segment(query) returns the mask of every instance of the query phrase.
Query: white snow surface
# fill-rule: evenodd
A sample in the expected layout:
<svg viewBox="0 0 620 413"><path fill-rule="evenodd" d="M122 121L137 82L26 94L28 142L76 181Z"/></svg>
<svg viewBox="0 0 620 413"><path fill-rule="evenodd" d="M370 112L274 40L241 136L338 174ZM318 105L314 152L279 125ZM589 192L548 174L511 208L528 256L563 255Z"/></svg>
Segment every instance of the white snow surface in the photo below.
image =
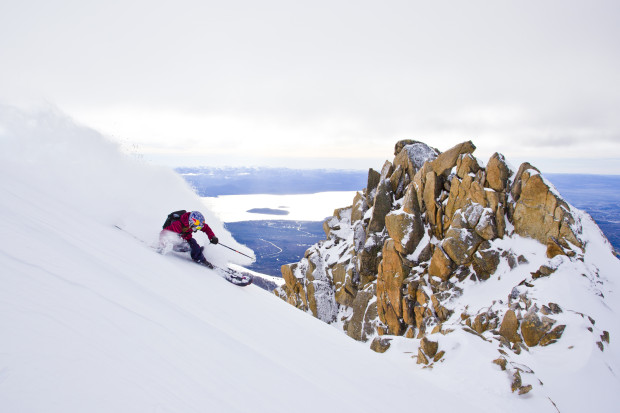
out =
<svg viewBox="0 0 620 413"><path fill-rule="evenodd" d="M181 179L172 172L130 161L119 154L116 147L96 132L76 125L56 112L30 114L2 106L0 113L0 212L4 218L0 222L0 404L2 412L274 412L363 411L396 410L401 403L398 396L414 387L424 394L444 393L438 385L424 381L410 364L391 362L318 320L311 317L256 286L236 287L205 268L175 257L158 255L148 244L156 238L166 213L179 207L202 209L220 238L234 243ZM455 396L438 401L445 410L463 406L476 406L472 396ZM222 252L218 259L233 260ZM114 225L124 226L128 232L119 231ZM420 400L422 406L436 403Z"/></svg>
<svg viewBox="0 0 620 413"><path fill-rule="evenodd" d="M555 384L539 386L521 398L507 391L509 381L489 359L496 356L495 345L480 346L480 338L459 331L440 340L447 358L433 370L421 370L407 352L417 350L418 340L395 338L390 352L377 354L333 328L255 286L237 288L209 270L177 257L158 255L152 248L166 213L177 208L201 209L220 238L240 248L193 192L171 171L146 165L125 158L104 137L52 111L29 114L0 105L0 293L0 411L14 413L95 412L241 412L400 411L411 408L440 412L555 412L550 396L562 412L583 411L584 403L599 411L612 411L618 404L618 301L610 279L605 279L604 298L573 299L564 305L566 317L574 317L568 306L586 311L597 320L596 330L610 330L611 343L603 354L582 331L568 329L559 346L536 349L529 355L547 354L527 364ZM559 276L538 285L540 295L579 297L578 288L602 288L595 280L577 275L576 290L563 291L553 287ZM583 265L596 262L602 277L617 276L618 262L597 243ZM470 291L482 306L495 294L493 286L514 281L504 278ZM210 246L205 250L211 261L234 262L236 255ZM600 239L590 221L583 223L595 243ZM568 354L573 362L566 375L565 361Z"/></svg>

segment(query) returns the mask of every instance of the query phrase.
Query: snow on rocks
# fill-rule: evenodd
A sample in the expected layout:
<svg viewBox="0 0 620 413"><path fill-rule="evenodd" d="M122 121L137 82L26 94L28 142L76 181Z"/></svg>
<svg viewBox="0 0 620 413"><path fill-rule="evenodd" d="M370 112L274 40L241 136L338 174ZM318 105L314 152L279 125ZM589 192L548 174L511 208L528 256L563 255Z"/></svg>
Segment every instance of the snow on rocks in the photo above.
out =
<svg viewBox="0 0 620 413"><path fill-rule="evenodd" d="M479 380L492 380L497 371L506 371L506 390L517 395L536 395L551 400L559 397L556 391L568 381L552 369L560 369L582 386L588 385L570 365L595 358L599 366L609 365L611 369L597 368L595 381L602 388L610 388L606 381L615 381L612 371L620 368L619 350L612 346L610 337L620 333L615 317L619 309L613 287L620 263L613 255L609 244L590 217L569 205L532 165L525 163L515 173L501 154L495 152L485 166L472 155L476 147L470 142L464 142L442 153L417 141L401 141L396 144L394 162L386 162L380 173L370 170L369 179L373 186L357 193L349 214L337 213L327 221L327 239L309 250L309 254L323 254L337 250L339 259L326 262L326 273L338 275L336 283L332 275L332 289L340 292L333 324L357 340L372 342L371 348L379 352L413 354L420 365L440 370L459 363L451 353L470 353L486 349L474 359L487 364L488 374L480 375ZM313 292L304 286L286 283L278 294L292 303L306 303ZM469 365L470 375L482 366ZM298 265L283 266L283 274ZM597 350L602 355L593 355L589 348ZM463 342L469 344L456 351ZM297 305L309 312L308 306ZM611 346L611 356L605 354Z"/></svg>

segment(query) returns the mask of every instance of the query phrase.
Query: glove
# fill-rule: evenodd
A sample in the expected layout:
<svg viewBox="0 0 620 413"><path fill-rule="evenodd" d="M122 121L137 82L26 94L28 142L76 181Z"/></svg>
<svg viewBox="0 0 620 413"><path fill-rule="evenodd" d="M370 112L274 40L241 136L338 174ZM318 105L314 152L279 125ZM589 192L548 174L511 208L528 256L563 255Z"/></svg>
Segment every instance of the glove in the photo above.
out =
<svg viewBox="0 0 620 413"><path fill-rule="evenodd" d="M218 238L214 236L210 241L210 243L214 244L218 244L219 241Z"/></svg>

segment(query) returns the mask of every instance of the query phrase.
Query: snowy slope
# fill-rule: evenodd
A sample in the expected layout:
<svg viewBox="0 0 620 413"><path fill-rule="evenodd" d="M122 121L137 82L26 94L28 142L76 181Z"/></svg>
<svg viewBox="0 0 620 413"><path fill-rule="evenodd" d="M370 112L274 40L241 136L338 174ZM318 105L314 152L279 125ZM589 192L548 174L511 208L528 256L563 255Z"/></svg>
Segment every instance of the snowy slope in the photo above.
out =
<svg viewBox="0 0 620 413"><path fill-rule="evenodd" d="M118 223L145 240L155 240L165 212L177 208L199 206L201 201L171 172L134 163L120 156L113 145L93 131L75 125L57 113L48 112L31 115L4 106L0 110L0 214L4 217L0 222L0 404L2 412L120 412L291 411L308 412L342 410L372 411L401 405L396 395L405 388L415 387L425 394L440 393L439 388L418 378L409 366L390 363L323 323L295 309L257 287L237 288L208 270L177 258L158 255L148 246L114 227ZM442 407L474 406L473 400L465 395L442 400ZM211 260L230 260L226 253L208 248ZM208 219L223 240L229 237L209 213Z"/></svg>

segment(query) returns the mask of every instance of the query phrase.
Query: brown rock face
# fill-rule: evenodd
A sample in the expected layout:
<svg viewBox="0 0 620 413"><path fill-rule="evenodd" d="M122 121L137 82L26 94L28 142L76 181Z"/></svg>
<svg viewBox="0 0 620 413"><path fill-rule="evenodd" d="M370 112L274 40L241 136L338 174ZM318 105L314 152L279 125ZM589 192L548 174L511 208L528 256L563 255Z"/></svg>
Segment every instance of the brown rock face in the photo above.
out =
<svg viewBox="0 0 620 413"><path fill-rule="evenodd" d="M368 192L370 192L376 188L380 180L380 173L369 167L367 186L366 188Z"/></svg>
<svg viewBox="0 0 620 413"><path fill-rule="evenodd" d="M539 173L532 169L527 169L522 174L519 181L520 189L519 197L514 208L513 218L516 233L523 236L534 238L545 245L550 235L560 240L563 238L577 246L581 247L581 243L577 238L572 228L574 223L570 212L570 208L545 182Z"/></svg>
<svg viewBox="0 0 620 413"><path fill-rule="evenodd" d="M299 263L284 265L281 269L285 284L275 291L280 298L324 321L337 323L352 338L363 342L380 335L371 346L376 351L383 351L390 345L386 335L403 335L408 338L421 340L417 361L429 365L443 357L437 343L427 339L461 329L488 341L489 331L499 330L502 358L495 361L512 376L516 371L514 391L525 392L532 387L521 384L519 372L507 350L518 354L529 346L554 344L562 335L566 326L554 326L555 321L547 317L562 311L556 304L538 302L536 285L571 260L578 265L581 227L580 217L541 176L539 171L526 162L514 176L503 156L496 152L485 166L471 154L475 148L471 142L464 142L442 153L420 142L405 139L396 144L394 161L386 161L379 172L369 169L367 189L356 193L351 206L334 210L334 216L324 222L326 238L309 249ZM474 282L482 284L493 274L505 284L515 288L497 296L486 310L471 307L467 301L472 296L462 291ZM538 270L520 266L528 262L523 252L515 250L520 244L497 240L515 234L532 238L546 244L548 261L537 263ZM464 312L461 318L465 325L450 321L456 308ZM599 347L603 349L608 336L601 336ZM497 274L499 268L513 270L509 273ZM558 255L566 255L563 259L551 260ZM509 293L508 303L503 299Z"/></svg>
<svg viewBox="0 0 620 413"><path fill-rule="evenodd" d="M347 326L347 335L352 338L359 341L367 341L369 336L373 335L374 329L372 324L372 320L377 317L377 312L376 301L373 307L368 303L375 297L376 293L375 289L369 288L358 292L352 305L353 314Z"/></svg>
<svg viewBox="0 0 620 413"><path fill-rule="evenodd" d="M374 207L368 228L368 233L382 231L385 227L385 217L392 207L392 190L390 182L386 180L382 180L378 185L374 203Z"/></svg>
<svg viewBox="0 0 620 413"><path fill-rule="evenodd" d="M337 263L332 270L333 283L335 290L335 298L337 303L341 305L351 306L355 297L357 290L353 283L353 268L346 263Z"/></svg>
<svg viewBox="0 0 620 413"><path fill-rule="evenodd" d="M377 272L378 265L380 258L379 256L383 245L381 238L371 235L362 248L357 257L358 269L360 277L360 283L362 287L375 280Z"/></svg>
<svg viewBox="0 0 620 413"><path fill-rule="evenodd" d="M379 317L382 322L387 325L391 334L400 335L404 332L404 326L402 321L403 313L402 298L402 287L406 271L396 250L393 239L388 239L385 244L383 250L383 260L379 267L379 272L377 282L377 302Z"/></svg>
<svg viewBox="0 0 620 413"><path fill-rule="evenodd" d="M375 337L372 342L370 348L374 351L378 353L384 353L390 348L391 344L391 339L382 337Z"/></svg>
<svg viewBox="0 0 620 413"><path fill-rule="evenodd" d="M431 162L431 166L436 175L441 175L450 170L455 166L456 166L457 160L461 154L469 153L473 153L476 148L471 141L467 141L457 145L443 153L439 154L435 160Z"/></svg>
<svg viewBox="0 0 620 413"><path fill-rule="evenodd" d="M418 351L417 364L422 364L427 365L429 362L427 358L424 354L422 348L420 347Z"/></svg>
<svg viewBox="0 0 620 413"><path fill-rule="evenodd" d="M566 327L565 325L559 325L553 329L548 333L542 337L539 343L540 346L546 346L554 343L558 341L561 337Z"/></svg>
<svg viewBox="0 0 620 413"><path fill-rule="evenodd" d="M499 334L506 339L511 342L515 343L521 341L521 338L518 333L519 322L514 311L512 310L508 310L505 315L500 326Z"/></svg>
<svg viewBox="0 0 620 413"><path fill-rule="evenodd" d="M434 251L428 271L429 275L441 278L443 280L448 280L454 271L454 264L452 261L444 252L438 245Z"/></svg>
<svg viewBox="0 0 620 413"><path fill-rule="evenodd" d="M424 235L424 228L419 215L409 214L405 212L392 212L387 215L385 219L386 228L390 237L395 241L395 247L398 252L405 255L411 254L415 249Z"/></svg>
<svg viewBox="0 0 620 413"><path fill-rule="evenodd" d="M423 337L420 343L421 347L424 352L428 357L433 358L436 354L438 350L438 342L429 340L425 337Z"/></svg>
<svg viewBox="0 0 620 413"><path fill-rule="evenodd" d="M511 172L506 163L504 156L498 153L494 153L487 164L486 172L487 186L498 192L505 192L507 189L507 182Z"/></svg>
<svg viewBox="0 0 620 413"><path fill-rule="evenodd" d="M531 311L523 318L521 325L521 333L525 344L531 347L538 345L541 339L550 329L551 325L542 321L535 312Z"/></svg>
<svg viewBox="0 0 620 413"><path fill-rule="evenodd" d="M473 155L468 153L466 154L460 155L457 161L457 176L462 179L470 173L475 174L481 169L479 164Z"/></svg>
<svg viewBox="0 0 620 413"><path fill-rule="evenodd" d="M357 192L354 198L352 206L351 218L351 222L355 222L361 220L368 209L368 205L366 200L362 193Z"/></svg>
<svg viewBox="0 0 620 413"><path fill-rule="evenodd" d="M488 279L490 275L494 274L500 262L500 253L496 250L490 248L490 244L487 240L480 245L478 251L474 254L473 261L473 267L479 279L483 280Z"/></svg>
<svg viewBox="0 0 620 413"><path fill-rule="evenodd" d="M434 226L436 225L437 206L436 199L441 189L440 182L434 172L432 170L426 174L426 178L423 195L424 205L427 211L427 216L430 223Z"/></svg>
<svg viewBox="0 0 620 413"><path fill-rule="evenodd" d="M466 265L472 262L473 256L479 245L483 242L483 238L478 235L474 230L463 228L450 228L446 233L442 245L443 249L453 262L454 262L458 265Z"/></svg>

